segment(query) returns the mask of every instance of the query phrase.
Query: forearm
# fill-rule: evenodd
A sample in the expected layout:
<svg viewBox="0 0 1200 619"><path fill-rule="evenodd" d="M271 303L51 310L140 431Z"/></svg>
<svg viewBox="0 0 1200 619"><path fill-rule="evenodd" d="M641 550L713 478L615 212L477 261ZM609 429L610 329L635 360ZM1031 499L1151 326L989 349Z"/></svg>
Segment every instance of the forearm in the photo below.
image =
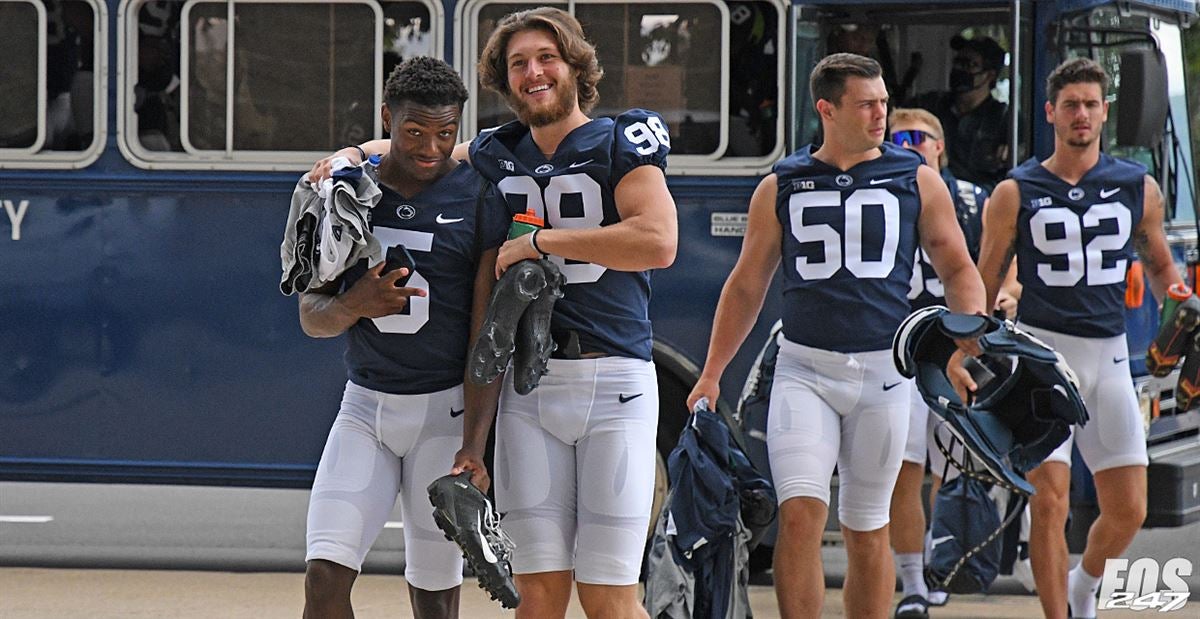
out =
<svg viewBox="0 0 1200 619"><path fill-rule="evenodd" d="M360 317L353 313L339 300L337 295L331 295L315 293L303 293L300 302L300 321L304 333L315 338L322 338L335 337L347 331Z"/></svg>
<svg viewBox="0 0 1200 619"><path fill-rule="evenodd" d="M468 379L464 384L464 402L465 406L462 447L482 453L485 447L496 414L499 396L504 381L503 374L491 383L484 385L476 385Z"/></svg>
<svg viewBox="0 0 1200 619"><path fill-rule="evenodd" d="M589 262L620 271L640 271L668 267L674 262L677 246L677 233L674 220L670 225L652 226L633 218L612 225L585 229L559 228L541 230L537 235L537 246L545 253L579 261Z"/></svg>
<svg viewBox="0 0 1200 619"><path fill-rule="evenodd" d="M702 376L718 381L729 363L738 351L753 327L761 310L767 290L767 286L752 286L739 279L736 270L726 282L721 294L714 319L712 332Z"/></svg>
<svg viewBox="0 0 1200 619"><path fill-rule="evenodd" d="M953 272L944 280L947 303L952 312L968 314L987 314L988 298L994 303L995 296L989 296L977 270L968 262L966 266L960 267Z"/></svg>

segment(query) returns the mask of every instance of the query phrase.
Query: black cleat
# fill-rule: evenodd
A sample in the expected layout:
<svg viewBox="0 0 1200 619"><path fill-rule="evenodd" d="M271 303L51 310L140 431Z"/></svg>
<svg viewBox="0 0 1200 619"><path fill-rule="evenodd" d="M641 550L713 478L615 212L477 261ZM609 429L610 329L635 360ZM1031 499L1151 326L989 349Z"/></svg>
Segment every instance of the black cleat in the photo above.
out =
<svg viewBox="0 0 1200 619"><path fill-rule="evenodd" d="M519 605L520 599L513 580L510 562L513 544L500 528L497 517L488 498L470 482L471 473L466 472L456 476L448 475L438 478L428 488L430 500L435 509L433 514L435 522L448 538L459 546L477 578L481 588L488 592L491 598L499 601L504 608L513 609Z"/></svg>
<svg viewBox="0 0 1200 619"><path fill-rule="evenodd" d="M536 263L545 271L546 284L539 296L527 306L519 321L516 331L515 348L512 359L514 391L521 395L527 395L539 384L541 376L547 373L548 360L555 348L550 332L551 315L556 301L563 296L562 287L565 283L565 279L556 265L548 260L542 259Z"/></svg>
<svg viewBox="0 0 1200 619"><path fill-rule="evenodd" d="M517 324L529 304L537 298L546 286L546 272L534 260L524 260L509 268L495 285L478 338L472 348L468 361L468 376L474 384L487 384L493 382L507 367L514 351Z"/></svg>

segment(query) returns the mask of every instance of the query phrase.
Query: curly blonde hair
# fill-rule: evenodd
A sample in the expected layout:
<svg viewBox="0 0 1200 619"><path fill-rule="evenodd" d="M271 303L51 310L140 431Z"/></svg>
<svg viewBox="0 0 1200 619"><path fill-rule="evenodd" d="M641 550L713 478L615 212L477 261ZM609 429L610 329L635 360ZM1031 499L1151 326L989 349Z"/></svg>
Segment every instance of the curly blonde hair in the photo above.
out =
<svg viewBox="0 0 1200 619"><path fill-rule="evenodd" d="M539 7L510 14L502 18L488 39L477 66L481 84L486 88L506 97L511 95L508 84L507 49L511 37L520 32L536 29L550 34L556 41L563 58L576 74L578 103L580 110L585 114L591 111L599 100L597 85L604 73L598 62L594 45L586 39L581 25L575 17L560 9L549 7Z"/></svg>

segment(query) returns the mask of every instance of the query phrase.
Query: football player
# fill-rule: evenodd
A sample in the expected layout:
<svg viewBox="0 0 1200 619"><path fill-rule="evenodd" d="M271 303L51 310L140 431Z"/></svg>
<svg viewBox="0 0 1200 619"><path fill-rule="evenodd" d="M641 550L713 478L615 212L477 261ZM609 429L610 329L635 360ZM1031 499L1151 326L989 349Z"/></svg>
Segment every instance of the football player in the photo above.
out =
<svg viewBox="0 0 1200 619"><path fill-rule="evenodd" d="M943 283L950 308L963 313L982 313L984 289L968 253L946 183L917 154L885 142L888 94L876 60L845 53L827 56L811 71L810 89L826 138L820 148L806 146L778 163L751 196L748 228L739 260L726 282L719 301L704 371L688 399L689 407L702 397L717 401L720 376L751 329L781 257L784 274L783 332L772 395L766 440L780 507L779 537L775 550L775 588L782 615L819 616L825 591L820 549L834 466L839 470L839 515L849 561L844 589L847 616L880 617L887 614L896 582L887 536L890 499L903 454L908 425L910 384L894 368L891 349L894 332L909 312L908 290L919 240ZM959 391L976 387L960 364L964 350L956 351L948 370ZM973 341L960 344L974 353Z"/></svg>
<svg viewBox="0 0 1200 619"><path fill-rule="evenodd" d="M893 615L898 619L920 619L928 617L928 606L944 604L947 594L942 591L929 592L924 579L925 515L920 499L927 455L930 461L933 478L931 501L944 476L953 477L952 468L947 468L945 458L932 441L935 430L948 448L951 444L948 428L938 428L938 417L929 415L928 406L913 387L909 423L902 462L891 501L890 537L903 590L903 597ZM945 165L948 159L942 124L931 112L916 108L897 108L892 111L889 121L891 143L921 153L927 164L942 176L953 200L956 216L973 260L977 257L981 226L981 214L988 197L987 191L971 182L956 179ZM908 297L913 311L934 305L945 305L944 289L925 253L917 249ZM956 458L961 459L961 448L956 448Z"/></svg>
<svg viewBox="0 0 1200 619"><path fill-rule="evenodd" d="M316 338L348 334L346 361L349 379L317 471L308 509L305 618L353 617L350 590L369 548L382 529L399 494L403 516L406 560L405 576L416 618L457 618L462 569L461 552L435 526L425 488L449 468L462 441L464 409L494 408L498 390L463 385L472 320L478 329L492 287L495 258L510 218L502 200L474 170L450 158L467 92L456 71L440 60L419 56L397 67L388 79L380 114L392 137L378 167L378 183L383 195L371 214L372 232L392 257L401 257L396 269L385 271L391 260L368 268L364 261L352 267L326 289L305 293L300 297L300 319L305 333Z"/></svg>
<svg viewBox="0 0 1200 619"><path fill-rule="evenodd" d="M1037 491L1030 500L1032 521L1029 548L1036 586L1046 618L1073 617L1096 616L1096 591L1107 558L1121 556L1145 519L1147 455L1143 425L1130 373L1124 316L1126 270L1136 248L1155 298L1161 301L1167 287L1182 280L1173 263L1163 229L1163 198L1157 184L1142 165L1101 153L1101 136L1109 105L1104 95L1110 80L1102 67L1092 60L1076 58L1060 64L1046 80L1045 118L1055 131L1055 151L1046 161L1027 160L998 185L986 212L979 265L990 299L994 298L1015 254L1018 279L1023 286L1019 326L1063 355L1077 375L1091 419L1027 477ZM1080 562L1068 575L1068 550L1064 533L1068 512L1072 444L1076 445L1094 477L1100 514L1089 531L1088 543Z"/></svg>
<svg viewBox="0 0 1200 619"><path fill-rule="evenodd" d="M505 514L502 525L516 546L511 563L521 601L518 618L565 617L574 579L581 604L588 617L646 617L636 593L652 502L658 398L649 316L650 270L672 265L678 240L675 206L664 173L671 133L658 113L634 108L612 119L587 116L598 100L597 84L603 75L594 50L575 17L557 8L541 7L504 16L488 39L478 65L482 85L503 96L519 119L484 133L454 151L494 183L518 212L529 207L545 219L545 229L505 242L496 261L497 276L518 261L550 256L566 278L565 294L554 306L551 329L557 348L537 389L525 397L515 393L508 378L497 423L496 468L498 509ZM467 411L463 443L454 468L483 469L483 452L492 415ZM312 176L327 174L328 159L315 164ZM378 152L380 140L362 145L368 152ZM355 157L354 149L343 149L337 155Z"/></svg>

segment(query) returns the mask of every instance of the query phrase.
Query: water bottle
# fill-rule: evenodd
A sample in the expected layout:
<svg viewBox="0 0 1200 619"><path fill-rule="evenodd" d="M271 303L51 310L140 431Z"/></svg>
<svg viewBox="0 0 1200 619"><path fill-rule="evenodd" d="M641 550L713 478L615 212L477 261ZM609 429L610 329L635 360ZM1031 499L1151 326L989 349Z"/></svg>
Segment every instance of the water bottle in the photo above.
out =
<svg viewBox="0 0 1200 619"><path fill-rule="evenodd" d="M1169 287L1163 304L1160 328L1149 348L1145 360L1147 371L1157 377L1167 376L1176 366L1184 354L1193 355L1187 349L1192 346L1193 335L1200 324L1200 300L1192 295L1192 290L1184 284L1178 283ZM1193 361L1200 362L1200 358Z"/></svg>
<svg viewBox="0 0 1200 619"><path fill-rule="evenodd" d="M536 215L532 208L523 213L514 215L508 233L508 239L514 239L524 235L532 233L544 227L544 220Z"/></svg>

